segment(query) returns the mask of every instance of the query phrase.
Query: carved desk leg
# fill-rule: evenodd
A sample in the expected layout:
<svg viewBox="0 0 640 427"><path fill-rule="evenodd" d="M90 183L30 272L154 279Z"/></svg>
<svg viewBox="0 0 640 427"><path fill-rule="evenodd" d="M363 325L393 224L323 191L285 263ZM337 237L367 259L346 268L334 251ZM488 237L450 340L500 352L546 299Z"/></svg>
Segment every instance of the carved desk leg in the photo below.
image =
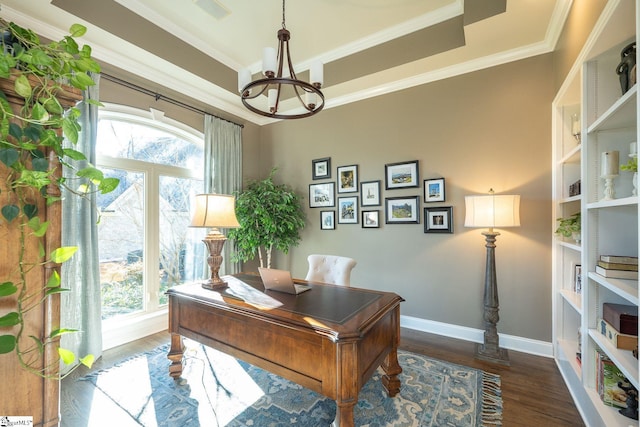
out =
<svg viewBox="0 0 640 427"><path fill-rule="evenodd" d="M183 368L183 359L184 349L183 338L178 334L171 333L171 345L170 350L167 357L172 362L169 368L169 373L172 378L177 379L181 376Z"/></svg>
<svg viewBox="0 0 640 427"><path fill-rule="evenodd" d="M394 397L399 393L401 385L398 376L402 371L397 359L397 348L393 348L385 358L382 367L385 373L382 378L382 383L389 397Z"/></svg>

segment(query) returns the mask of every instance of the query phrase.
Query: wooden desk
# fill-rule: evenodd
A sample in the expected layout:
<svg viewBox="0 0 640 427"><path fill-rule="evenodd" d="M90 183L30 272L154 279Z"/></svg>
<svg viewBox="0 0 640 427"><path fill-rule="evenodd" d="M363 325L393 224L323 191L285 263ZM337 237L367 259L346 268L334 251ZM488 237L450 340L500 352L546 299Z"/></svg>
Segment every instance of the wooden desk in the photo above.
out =
<svg viewBox="0 0 640 427"><path fill-rule="evenodd" d="M223 277L230 284L227 289L219 292L203 289L200 284L185 284L169 289L169 331L171 335L171 346L168 357L172 362L169 368L170 375L175 378L181 376L184 347L182 337L187 337L281 376L335 400L338 408L336 423L343 427L354 427L353 409L358 400L359 391L380 365L385 371L382 381L389 396L393 397L401 390L398 375L402 370L397 361L397 349L399 341L401 297L393 293L312 283L312 289L297 296L264 290L260 277L255 275L241 274Z"/></svg>

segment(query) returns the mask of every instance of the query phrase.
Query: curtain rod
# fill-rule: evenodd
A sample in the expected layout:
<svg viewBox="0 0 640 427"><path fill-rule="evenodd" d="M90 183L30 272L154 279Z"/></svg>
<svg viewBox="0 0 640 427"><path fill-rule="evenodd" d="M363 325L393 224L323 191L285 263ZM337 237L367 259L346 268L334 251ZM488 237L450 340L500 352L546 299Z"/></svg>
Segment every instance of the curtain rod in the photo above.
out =
<svg viewBox="0 0 640 427"><path fill-rule="evenodd" d="M180 107L203 115L207 114L220 119L244 128L244 125L236 123L225 118L215 115L193 106L158 93L114 76L104 73L99 74L107 80L142 93L146 95L154 97L155 101L163 100L169 103Z"/></svg>

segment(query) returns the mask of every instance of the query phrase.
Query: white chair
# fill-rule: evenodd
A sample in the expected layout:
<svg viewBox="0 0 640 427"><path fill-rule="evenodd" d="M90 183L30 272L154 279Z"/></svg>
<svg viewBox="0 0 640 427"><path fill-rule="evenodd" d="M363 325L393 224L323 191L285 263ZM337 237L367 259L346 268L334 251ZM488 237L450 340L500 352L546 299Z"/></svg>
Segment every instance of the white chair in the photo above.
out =
<svg viewBox="0 0 640 427"><path fill-rule="evenodd" d="M354 259L346 257L327 255L312 254L308 256L309 269L305 280L332 284L344 286L350 286L350 278L351 270L355 267L357 263Z"/></svg>

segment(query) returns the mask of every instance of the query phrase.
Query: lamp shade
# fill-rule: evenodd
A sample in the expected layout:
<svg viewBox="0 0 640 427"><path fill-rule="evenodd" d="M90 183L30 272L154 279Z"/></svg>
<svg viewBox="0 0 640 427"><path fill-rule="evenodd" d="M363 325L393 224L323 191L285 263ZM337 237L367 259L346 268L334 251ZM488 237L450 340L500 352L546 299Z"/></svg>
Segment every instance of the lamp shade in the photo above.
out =
<svg viewBox="0 0 640 427"><path fill-rule="evenodd" d="M197 227L237 228L240 226L235 215L235 197L230 195L214 194L200 194L195 196L195 208L190 227Z"/></svg>
<svg viewBox="0 0 640 427"><path fill-rule="evenodd" d="M486 227L490 228L497 227L513 227L520 226L519 208L520 200L520 195L489 195L465 196L466 211L465 220L465 227Z"/></svg>

